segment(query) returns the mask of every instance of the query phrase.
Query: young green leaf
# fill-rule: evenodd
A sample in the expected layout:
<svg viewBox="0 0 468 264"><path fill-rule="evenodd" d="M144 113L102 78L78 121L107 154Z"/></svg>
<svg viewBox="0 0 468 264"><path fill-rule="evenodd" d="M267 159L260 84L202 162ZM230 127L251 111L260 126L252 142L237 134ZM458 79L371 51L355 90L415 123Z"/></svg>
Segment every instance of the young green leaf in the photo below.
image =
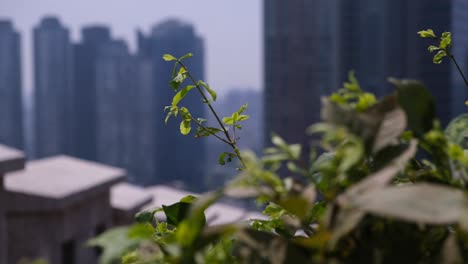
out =
<svg viewBox="0 0 468 264"><path fill-rule="evenodd" d="M436 46L430 45L428 48L429 51L432 52L439 50L440 50L440 48Z"/></svg>
<svg viewBox="0 0 468 264"><path fill-rule="evenodd" d="M423 30L416 33L419 34L420 37L425 38L437 38L433 30L431 29L426 29L428 30Z"/></svg>
<svg viewBox="0 0 468 264"><path fill-rule="evenodd" d="M247 109L248 105L248 103L247 103L243 105L242 105L237 112L239 115L243 113Z"/></svg>
<svg viewBox="0 0 468 264"><path fill-rule="evenodd" d="M441 37L441 39L440 46L438 46L442 49L447 49L451 44L451 33L449 32L444 32Z"/></svg>
<svg viewBox="0 0 468 264"><path fill-rule="evenodd" d="M173 97L172 104L173 107L176 107L181 100L188 94L188 92L194 88L196 87L192 85L188 85L182 89Z"/></svg>
<svg viewBox="0 0 468 264"><path fill-rule="evenodd" d="M170 86L174 89L172 90L177 91L183 82L185 80L186 76L183 72L182 74L177 74L175 78L173 78L170 82Z"/></svg>
<svg viewBox="0 0 468 264"><path fill-rule="evenodd" d="M210 95L211 96L213 101L216 101L217 97L217 96L216 92L209 87L209 85L201 80L199 80L197 84L203 86Z"/></svg>
<svg viewBox="0 0 468 264"><path fill-rule="evenodd" d="M223 123L225 123L227 125L233 125L234 123L234 121L232 117L224 117L223 119Z"/></svg>
<svg viewBox="0 0 468 264"><path fill-rule="evenodd" d="M436 64L440 64L443 60L443 58L447 56L447 54L445 50L441 50L434 56L433 61Z"/></svg>
<svg viewBox="0 0 468 264"><path fill-rule="evenodd" d="M179 61L181 61L188 58L193 57L193 54L191 53L187 53L187 54L183 56L180 58L179 57Z"/></svg>
<svg viewBox="0 0 468 264"><path fill-rule="evenodd" d="M169 62L170 61L178 60L172 55L170 54L164 54L163 57L164 60Z"/></svg>
<svg viewBox="0 0 468 264"><path fill-rule="evenodd" d="M189 119L187 120L183 120L180 124L180 130L181 134L186 135L188 135L190 133L191 129L191 120Z"/></svg>

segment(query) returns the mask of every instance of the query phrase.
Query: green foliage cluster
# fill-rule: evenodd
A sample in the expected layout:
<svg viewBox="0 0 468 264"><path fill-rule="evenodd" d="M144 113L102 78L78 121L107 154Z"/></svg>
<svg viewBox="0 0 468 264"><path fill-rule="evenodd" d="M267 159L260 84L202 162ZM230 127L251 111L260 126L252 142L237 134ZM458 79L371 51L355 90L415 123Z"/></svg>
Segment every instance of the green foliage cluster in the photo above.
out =
<svg viewBox="0 0 468 264"><path fill-rule="evenodd" d="M308 127L307 133L320 136L320 141L308 154L300 144L289 144L276 134L272 136L272 147L266 149L262 158L250 152L238 152L234 130L240 128L239 123L247 118L244 106L230 116L218 120L218 127L204 126L203 122L191 116L189 110L179 106L182 98L193 89L197 89L213 114L217 116L211 104L216 98L214 91L202 81L195 81L182 61L191 55L179 59L165 54L164 60L176 62L171 84L176 93L172 105L167 107L169 117L181 114L181 134L189 134L191 125L197 124L196 136L217 136L235 151L221 154L219 162L224 164L226 159L239 158L240 171L235 179L220 190L197 197L188 196L174 204L139 213L136 217L138 223L131 227L111 231L94 240L93 245L102 245L105 250L103 263L121 262L127 264L166 263L466 263L468 259L468 198L466 194L468 183L468 116L464 115L452 121L444 130L436 118L434 100L426 88L418 81L390 79L395 88L394 93L379 99L362 89L352 73L342 89L322 100L322 122ZM214 226L207 223L203 212L222 197L256 200L264 209L265 218ZM440 40L439 46L431 49L449 55L450 34L445 34ZM437 38L432 30L418 32L422 37ZM192 80L193 85L180 88L187 77ZM128 234L122 243L117 242L123 235ZM206 90L211 96L210 100L203 94ZM167 221L160 221L161 214ZM440 54L435 62L439 64Z"/></svg>

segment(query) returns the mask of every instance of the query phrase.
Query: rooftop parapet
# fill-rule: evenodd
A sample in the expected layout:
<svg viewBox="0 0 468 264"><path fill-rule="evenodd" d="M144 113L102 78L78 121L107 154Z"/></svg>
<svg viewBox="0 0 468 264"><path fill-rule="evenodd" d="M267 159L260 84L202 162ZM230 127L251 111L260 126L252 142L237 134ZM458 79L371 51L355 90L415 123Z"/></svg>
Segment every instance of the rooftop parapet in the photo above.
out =
<svg viewBox="0 0 468 264"><path fill-rule="evenodd" d="M125 170L104 165L67 156L57 156L30 162L27 163L26 170L10 173L5 178L5 186L12 211L39 211L59 209L65 208L74 202L78 202L103 192L110 191L111 186L124 180L126 174Z"/></svg>

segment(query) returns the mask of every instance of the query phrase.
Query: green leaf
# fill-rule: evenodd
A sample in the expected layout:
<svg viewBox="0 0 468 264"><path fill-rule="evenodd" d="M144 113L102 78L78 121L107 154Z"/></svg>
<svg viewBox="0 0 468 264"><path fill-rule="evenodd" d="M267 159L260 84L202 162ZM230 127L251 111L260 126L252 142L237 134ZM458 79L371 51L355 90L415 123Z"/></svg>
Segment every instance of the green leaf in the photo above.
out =
<svg viewBox="0 0 468 264"><path fill-rule="evenodd" d="M151 240L152 237L155 231L155 230L151 223L140 223L134 225L130 227L128 234L128 237L131 238L147 240Z"/></svg>
<svg viewBox="0 0 468 264"><path fill-rule="evenodd" d="M426 29L428 30L423 30L416 33L419 34L420 37L425 38L437 38L433 30L431 29Z"/></svg>
<svg viewBox="0 0 468 264"><path fill-rule="evenodd" d="M188 94L188 92L194 88L196 87L192 85L188 85L182 89L173 97L172 104L173 107L177 106L180 101Z"/></svg>
<svg viewBox="0 0 468 264"><path fill-rule="evenodd" d="M348 77L349 81L344 83L344 89L345 89L351 92L360 92L361 90L361 88L357 79L355 76L355 72L354 71L350 71L348 74Z"/></svg>
<svg viewBox="0 0 468 264"><path fill-rule="evenodd" d="M130 227L117 227L103 233L97 237L92 239L87 242L87 246L95 247L99 247L103 249L103 253L100 257L99 263L104 264L109 264L116 263L120 262L120 258L124 253L134 249L137 247L141 240L142 239L129 238L128 234Z"/></svg>
<svg viewBox="0 0 468 264"><path fill-rule="evenodd" d="M221 165L225 165L226 164L225 159L225 158L227 154L228 153L224 152L220 154L218 159L218 163Z"/></svg>
<svg viewBox="0 0 468 264"><path fill-rule="evenodd" d="M247 109L248 105L248 103L247 103L243 105L242 105L237 112L239 115L243 113Z"/></svg>
<svg viewBox="0 0 468 264"><path fill-rule="evenodd" d="M445 50L440 50L433 58L433 63L438 64L440 64L443 60L443 58L447 56L447 54Z"/></svg>
<svg viewBox="0 0 468 264"><path fill-rule="evenodd" d="M423 135L431 130L433 126L433 122L436 117L435 112L435 103L434 99L428 90L420 82L412 80L403 80L389 79L397 88L397 98L398 102L405 112L407 117L408 128L420 139Z"/></svg>
<svg viewBox="0 0 468 264"><path fill-rule="evenodd" d="M451 33L449 32L444 32L441 37L441 41L439 47L442 49L447 49L451 44Z"/></svg>
<svg viewBox="0 0 468 264"><path fill-rule="evenodd" d="M468 149L468 114L462 114L450 122L445 131L445 134L450 141L461 146L462 148L467 149Z"/></svg>
<svg viewBox="0 0 468 264"><path fill-rule="evenodd" d="M238 122L244 121L250 118L249 117L248 115L239 115L237 121Z"/></svg>
<svg viewBox="0 0 468 264"><path fill-rule="evenodd" d="M232 117L224 117L223 119L223 123L225 123L227 125L233 125L234 123L234 121Z"/></svg>
<svg viewBox="0 0 468 264"><path fill-rule="evenodd" d="M191 121L190 119L188 120L183 120L180 124L180 130L181 134L186 135L188 135L190 133L191 129Z"/></svg>
<svg viewBox="0 0 468 264"><path fill-rule="evenodd" d="M429 51L432 52L439 50L440 50L440 48L436 46L430 45L428 48Z"/></svg>
<svg viewBox="0 0 468 264"><path fill-rule="evenodd" d="M180 198L180 202L188 203L192 203L198 198L192 195L188 195L186 196L181 199Z"/></svg>
<svg viewBox="0 0 468 264"><path fill-rule="evenodd" d="M170 118L173 114L171 110L170 112L167 113L165 120L165 121L166 126Z"/></svg>
<svg viewBox="0 0 468 264"><path fill-rule="evenodd" d="M169 54L164 54L163 57L164 60L167 61L172 61L177 60L173 55Z"/></svg>
<svg viewBox="0 0 468 264"><path fill-rule="evenodd" d="M177 91L181 85L184 81L186 77L186 75L182 73L183 74L177 74L175 78L173 78L170 82L170 86L174 89L172 90Z"/></svg>
<svg viewBox="0 0 468 264"><path fill-rule="evenodd" d="M187 54L183 56L180 58L179 57L179 61L181 61L188 58L193 57L193 54L191 53L187 53Z"/></svg>
<svg viewBox="0 0 468 264"><path fill-rule="evenodd" d="M222 132L222 130L214 127L208 127L204 128L198 127L197 129L197 133L196 137L206 137L217 133Z"/></svg>
<svg viewBox="0 0 468 264"><path fill-rule="evenodd" d="M145 211L144 211L137 213L135 216L135 220L139 223L151 223L153 219L153 212Z"/></svg>
<svg viewBox="0 0 468 264"><path fill-rule="evenodd" d="M213 101L216 101L217 97L217 95L215 91L211 89L209 85L201 80L199 80L197 84L203 86L210 95L211 96Z"/></svg>
<svg viewBox="0 0 468 264"><path fill-rule="evenodd" d="M180 202L167 206L163 205L162 207L167 219L167 223L173 226L176 226L182 221L186 218L189 208L191 203L181 202Z"/></svg>
<svg viewBox="0 0 468 264"><path fill-rule="evenodd" d="M356 199L353 204L362 210L380 216L399 219L417 223L434 224L450 224L459 222L463 214L467 209L467 200L463 191L455 188L432 184L420 183L422 184L414 184L401 187L399 186L390 187L383 189L366 193Z"/></svg>

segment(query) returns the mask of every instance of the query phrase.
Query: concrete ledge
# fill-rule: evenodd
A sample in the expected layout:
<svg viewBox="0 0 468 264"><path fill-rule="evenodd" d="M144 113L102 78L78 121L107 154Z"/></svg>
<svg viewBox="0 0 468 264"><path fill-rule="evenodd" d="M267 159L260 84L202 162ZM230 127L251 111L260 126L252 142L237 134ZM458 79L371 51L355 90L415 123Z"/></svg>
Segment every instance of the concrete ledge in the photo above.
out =
<svg viewBox="0 0 468 264"><path fill-rule="evenodd" d="M124 180L126 174L125 170L75 158L66 156L58 156L50 158L29 162L25 170L16 172L10 173L5 176L5 187L9 204L8 211L42 211L47 210L62 209L73 203L75 203L99 193L108 191L112 186Z"/></svg>
<svg viewBox="0 0 468 264"><path fill-rule="evenodd" d="M23 169L25 165L25 158L24 153L20 151L3 145L0 145L0 176L1 176L6 173L14 171Z"/></svg>

